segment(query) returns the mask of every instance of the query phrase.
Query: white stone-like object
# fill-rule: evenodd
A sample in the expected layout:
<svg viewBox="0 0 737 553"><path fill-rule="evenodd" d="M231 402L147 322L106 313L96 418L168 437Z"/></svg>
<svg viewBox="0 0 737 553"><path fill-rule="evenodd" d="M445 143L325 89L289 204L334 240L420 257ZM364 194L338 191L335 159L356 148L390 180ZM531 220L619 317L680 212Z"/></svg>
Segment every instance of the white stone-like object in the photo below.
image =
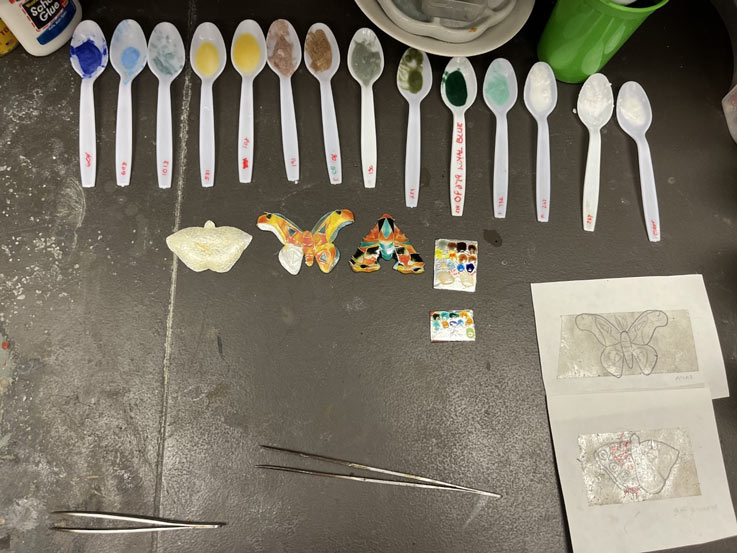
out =
<svg viewBox="0 0 737 553"><path fill-rule="evenodd" d="M210 270L221 273L229 271L253 239L251 235L237 228L228 226L218 227L211 221L207 221L203 227L190 227L182 229L167 237L166 241L169 248L185 265L194 271L199 272L206 270Z"/></svg>

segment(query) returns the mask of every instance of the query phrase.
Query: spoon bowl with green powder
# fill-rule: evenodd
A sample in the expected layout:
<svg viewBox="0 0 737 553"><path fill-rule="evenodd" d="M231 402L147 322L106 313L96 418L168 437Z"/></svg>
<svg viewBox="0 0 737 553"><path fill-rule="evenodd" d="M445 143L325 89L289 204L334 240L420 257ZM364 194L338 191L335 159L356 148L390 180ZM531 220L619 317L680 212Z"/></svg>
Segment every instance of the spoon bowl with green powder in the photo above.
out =
<svg viewBox="0 0 737 553"><path fill-rule="evenodd" d="M414 48L409 48L405 52L400 61L397 73L397 87L409 105L407 140L405 164L405 203L407 207L416 207L418 203L421 159L421 138L420 103L427 96L432 84L432 71L427 54Z"/></svg>
<svg viewBox="0 0 737 553"><path fill-rule="evenodd" d="M468 59L464 57L454 57L448 63L443 74L441 84L441 96L444 102L453 114L453 121L451 141L450 178L450 198L451 212L453 216L462 216L464 207L466 187L466 154L467 146L466 141L465 112L475 101L477 93L477 82L474 70Z"/></svg>
<svg viewBox="0 0 737 553"><path fill-rule="evenodd" d="M510 62L502 58L497 58L491 62L484 79L483 88L483 95L485 102L496 118L496 129L493 180L493 210L496 218L505 218L508 201L508 137L507 114L517 100L518 90L515 72Z"/></svg>
<svg viewBox="0 0 737 553"><path fill-rule="evenodd" d="M172 82L181 72L185 63L185 50L181 36L174 24L163 22L155 26L149 38L148 47L148 64L152 72L159 80L157 104L156 146L158 187L163 188L171 188L173 165L173 151L171 97L170 87Z"/></svg>
<svg viewBox="0 0 737 553"><path fill-rule="evenodd" d="M384 65L383 50L376 34L370 28L361 28L354 35L348 50L348 66L351 74L361 87L361 149L362 171L365 188L374 188L376 183L377 155L373 85L383 71Z"/></svg>

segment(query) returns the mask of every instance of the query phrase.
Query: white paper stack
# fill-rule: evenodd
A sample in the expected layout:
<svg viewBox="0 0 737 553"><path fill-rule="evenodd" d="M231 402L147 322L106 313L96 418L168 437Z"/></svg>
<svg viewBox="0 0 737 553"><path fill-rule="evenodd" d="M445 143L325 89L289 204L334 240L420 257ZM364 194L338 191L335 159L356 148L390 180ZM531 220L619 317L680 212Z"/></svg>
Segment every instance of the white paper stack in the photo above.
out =
<svg viewBox="0 0 737 553"><path fill-rule="evenodd" d="M737 535L737 524L727 482L711 399L728 396L727 380L717 333L702 277L695 275L532 284L532 290L541 363L556 457L574 550L579 553L632 552L651 551L705 542Z"/></svg>

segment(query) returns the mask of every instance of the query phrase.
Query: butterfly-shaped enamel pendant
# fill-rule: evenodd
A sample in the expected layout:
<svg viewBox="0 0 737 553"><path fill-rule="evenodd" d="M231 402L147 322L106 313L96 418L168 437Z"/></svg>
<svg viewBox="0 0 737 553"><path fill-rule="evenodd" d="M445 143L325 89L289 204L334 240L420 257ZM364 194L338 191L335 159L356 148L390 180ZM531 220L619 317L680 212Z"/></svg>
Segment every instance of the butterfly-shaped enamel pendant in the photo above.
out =
<svg viewBox="0 0 737 553"><path fill-rule="evenodd" d="M354 272L371 272L381 269L378 262L379 256L386 260L395 259L394 269L404 274L418 274L424 272L424 263L407 238L396 225L393 218L388 214L384 214L377 223L363 239L359 247L349 262Z"/></svg>
<svg viewBox="0 0 737 553"><path fill-rule="evenodd" d="M307 266L312 266L315 259L322 272L329 273L337 263L340 256L339 251L333 243L340 229L354 222L353 212L344 209L328 212L319 220L311 231L303 231L292 222L279 213L263 213L256 222L259 229L273 232L284 246L280 251L278 257L283 267L290 273L294 275L298 274L303 257Z"/></svg>
<svg viewBox="0 0 737 553"><path fill-rule="evenodd" d="M679 456L679 451L665 442L654 440L641 441L637 434L623 433L618 441L606 444L598 448L595 454L598 464L625 493L637 494L642 491L652 494L660 493L663 489Z"/></svg>
<svg viewBox="0 0 737 553"><path fill-rule="evenodd" d="M663 311L655 310L649 310L641 313L628 327L615 317L614 322L601 315L595 314L581 314L576 316L575 321L578 329L591 333L604 348L600 357L602 367L610 374L618 378L622 376L626 370L636 368L644 375L650 375L656 366L658 358L658 352L650 344L657 329L668 325L668 316Z"/></svg>

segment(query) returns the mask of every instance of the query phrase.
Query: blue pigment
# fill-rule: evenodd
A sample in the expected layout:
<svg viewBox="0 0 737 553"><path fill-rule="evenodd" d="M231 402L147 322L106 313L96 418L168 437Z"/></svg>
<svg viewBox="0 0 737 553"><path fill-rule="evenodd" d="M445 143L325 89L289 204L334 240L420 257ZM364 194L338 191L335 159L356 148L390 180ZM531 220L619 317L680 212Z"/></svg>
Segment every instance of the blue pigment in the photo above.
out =
<svg viewBox="0 0 737 553"><path fill-rule="evenodd" d="M77 58L84 77L91 77L100 66L103 58L103 54L91 38L75 47L70 47L71 55Z"/></svg>
<svg viewBox="0 0 737 553"><path fill-rule="evenodd" d="M132 47L128 47L123 50L121 57L122 64L126 69L130 71L134 69L140 57L140 52L136 48Z"/></svg>

